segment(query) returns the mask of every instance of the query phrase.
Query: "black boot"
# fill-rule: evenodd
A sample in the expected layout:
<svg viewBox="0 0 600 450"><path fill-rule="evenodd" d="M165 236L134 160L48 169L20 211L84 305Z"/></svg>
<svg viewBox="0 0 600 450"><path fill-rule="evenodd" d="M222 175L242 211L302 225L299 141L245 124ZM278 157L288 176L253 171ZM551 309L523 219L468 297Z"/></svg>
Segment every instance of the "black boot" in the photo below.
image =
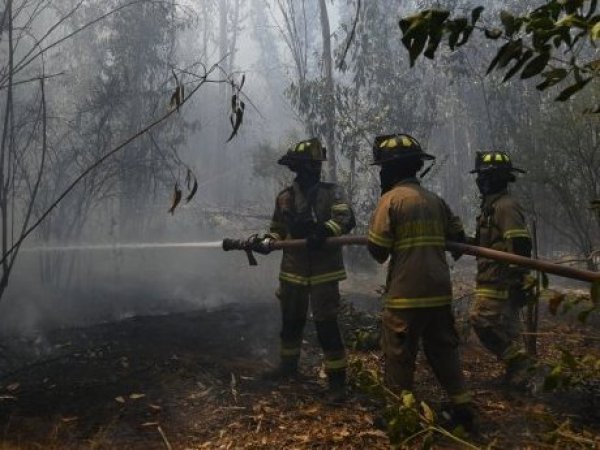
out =
<svg viewBox="0 0 600 450"><path fill-rule="evenodd" d="M328 373L328 382L327 403L336 404L340 404L346 401L346 370L336 370Z"/></svg>
<svg viewBox="0 0 600 450"><path fill-rule="evenodd" d="M278 367L272 370L265 372L262 377L264 380L271 381L278 381L295 380L299 379L298 360L292 359L282 359Z"/></svg>
<svg viewBox="0 0 600 450"><path fill-rule="evenodd" d="M476 409L472 403L465 403L463 404L455 405L452 407L451 418L451 423L453 427L461 426L465 431L471 435L478 435L477 413Z"/></svg>

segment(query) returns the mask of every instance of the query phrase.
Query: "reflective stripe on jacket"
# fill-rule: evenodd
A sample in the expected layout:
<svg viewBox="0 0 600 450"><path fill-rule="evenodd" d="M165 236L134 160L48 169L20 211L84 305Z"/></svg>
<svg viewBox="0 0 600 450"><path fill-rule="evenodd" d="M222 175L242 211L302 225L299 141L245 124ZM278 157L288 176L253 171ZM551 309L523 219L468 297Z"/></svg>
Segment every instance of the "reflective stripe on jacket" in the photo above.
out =
<svg viewBox="0 0 600 450"><path fill-rule="evenodd" d="M480 215L477 217L476 244L491 249L508 252L515 253L513 244L515 239L531 239L522 208L508 192L504 192L484 197L482 203ZM508 299L508 288L519 283L527 269L514 267L504 263L482 258L477 258L477 295L490 298L501 299Z"/></svg>
<svg viewBox="0 0 600 450"><path fill-rule="evenodd" d="M390 308L414 308L435 307L449 304L452 299L452 290L449 271L445 253L445 241L459 238L463 233L463 228L459 218L455 216L445 202L438 196L422 187L416 179L409 179L401 182L382 196L371 219L368 237L370 243L388 249L391 255L384 299L384 306Z"/></svg>
<svg viewBox="0 0 600 450"><path fill-rule="evenodd" d="M295 181L291 186L283 190L277 197L275 209L270 227L269 234L277 239L291 239L291 225L296 218L303 217L310 217L314 223L324 224L334 237L349 233L355 226L354 214L341 188L331 183L319 182L312 207ZM316 250L303 249L284 249L279 280L294 284L307 286L342 280L346 278L341 248L325 248Z"/></svg>

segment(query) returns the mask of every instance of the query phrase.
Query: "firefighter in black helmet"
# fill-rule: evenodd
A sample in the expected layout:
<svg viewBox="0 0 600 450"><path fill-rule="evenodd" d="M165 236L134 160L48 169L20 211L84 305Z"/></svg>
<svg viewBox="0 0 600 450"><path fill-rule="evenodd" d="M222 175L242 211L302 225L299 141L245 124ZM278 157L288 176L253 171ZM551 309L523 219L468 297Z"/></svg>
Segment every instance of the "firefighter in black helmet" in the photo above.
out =
<svg viewBox="0 0 600 450"><path fill-rule="evenodd" d="M385 357L385 382L390 389L399 394L413 389L415 363L421 340L428 360L437 378L447 393L453 406L452 416L457 425L461 424L469 431L473 431L475 416L471 395L467 389L461 368L458 348L459 340L454 324L452 306L452 286L445 251L445 240L464 241L464 232L460 219L454 215L444 200L420 185L417 175L422 169L426 160L434 160L433 156L423 151L416 139L406 134L376 136L373 148L374 164L380 166L380 179L382 195L371 219L368 237L368 248L374 259L381 263L390 260L383 303L382 324L382 345Z"/></svg>
<svg viewBox="0 0 600 450"><path fill-rule="evenodd" d="M280 367L271 375L277 378L297 378L302 339L309 303L315 323L319 341L324 353L324 362L329 384L331 400L338 401L344 399L346 374L346 358L345 349L337 321L340 297L338 283L346 278L341 248L323 248L326 237L344 235L355 227L354 214L342 190L336 184L320 182L322 162L326 160L326 150L318 139L314 138L294 144L278 162L297 174L294 182L277 196L275 208L268 235L255 242L260 252L262 239L307 239L307 248L284 250L279 277L280 285L278 292L282 314L282 322L280 356Z"/></svg>
<svg viewBox="0 0 600 450"><path fill-rule="evenodd" d="M521 308L526 305L530 297L532 285L527 269L483 258L477 258L476 296L470 312L471 321L475 331L483 345L505 363L505 382L516 388L526 388L528 383L528 369L531 365L520 337L521 327L519 313ZM515 198L508 192L508 184L516 181L515 173L525 173L525 171L514 166L508 154L501 151L477 152L475 166L471 172L477 175L476 182L480 192L482 201L480 214L477 219L475 245L513 253L527 257L531 256L532 243L523 210Z"/></svg>

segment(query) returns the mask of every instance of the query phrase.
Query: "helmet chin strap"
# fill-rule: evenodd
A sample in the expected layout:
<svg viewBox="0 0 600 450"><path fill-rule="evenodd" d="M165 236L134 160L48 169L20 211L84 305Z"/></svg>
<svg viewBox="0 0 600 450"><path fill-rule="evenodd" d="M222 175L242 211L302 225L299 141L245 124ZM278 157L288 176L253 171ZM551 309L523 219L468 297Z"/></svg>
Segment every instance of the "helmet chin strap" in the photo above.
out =
<svg viewBox="0 0 600 450"><path fill-rule="evenodd" d="M432 170L436 163L436 160L433 160L431 164L419 174L419 179L422 179Z"/></svg>

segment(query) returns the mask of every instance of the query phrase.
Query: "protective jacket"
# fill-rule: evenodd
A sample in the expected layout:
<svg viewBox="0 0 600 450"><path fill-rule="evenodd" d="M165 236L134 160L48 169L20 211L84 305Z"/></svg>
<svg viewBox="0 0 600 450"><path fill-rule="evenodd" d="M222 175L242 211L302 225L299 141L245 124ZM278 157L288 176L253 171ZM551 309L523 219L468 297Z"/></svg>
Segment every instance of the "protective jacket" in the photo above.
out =
<svg viewBox="0 0 600 450"><path fill-rule="evenodd" d="M421 186L415 177L400 182L382 196L371 220L368 238L371 243L389 250L391 256L384 298L384 307L397 309L435 307L450 304L452 297L451 281L445 253L445 240L456 240L465 235L459 218L453 214L445 202L439 197Z"/></svg>
<svg viewBox="0 0 600 450"><path fill-rule="evenodd" d="M308 195L304 194L295 181L291 186L283 190L277 197L269 234L276 239L303 238L310 234L311 228L320 225L324 225L332 236L338 236L349 232L355 227L355 220L353 212L346 200L342 190L336 184L321 182L317 183ZM288 283L305 286L315 285L342 280L346 278L341 248L324 248L317 250L302 249L284 249L279 279ZM299 225L302 232L298 234Z"/></svg>
<svg viewBox="0 0 600 450"><path fill-rule="evenodd" d="M531 239L526 226L525 216L521 207L517 202L507 191L483 197L481 212L477 219L477 227L475 239L475 244L487 248L529 256L531 245ZM508 299L509 294L508 290L520 284L524 275L529 271L523 268L483 258L477 258L477 295L502 300Z"/></svg>

